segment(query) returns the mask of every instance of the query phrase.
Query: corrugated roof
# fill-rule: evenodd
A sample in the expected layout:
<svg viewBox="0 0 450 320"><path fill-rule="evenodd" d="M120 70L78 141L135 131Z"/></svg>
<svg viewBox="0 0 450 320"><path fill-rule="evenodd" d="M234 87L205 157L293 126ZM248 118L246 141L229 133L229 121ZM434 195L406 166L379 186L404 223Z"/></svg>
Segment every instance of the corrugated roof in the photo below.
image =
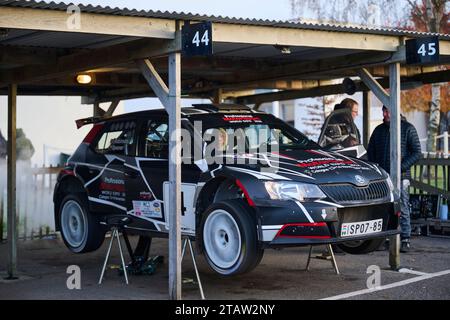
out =
<svg viewBox="0 0 450 320"><path fill-rule="evenodd" d="M140 17L159 18L177 20L208 21L219 23L250 25L267 26L302 29L343 32L352 32L356 33L419 37L436 35L443 39L450 40L450 34L437 34L387 28L379 28L362 26L303 22L278 21L274 20L252 19L203 15L190 13L146 10L142 10L104 6L83 5L79 5L82 12L102 14ZM0 6L18 7L66 11L68 6L73 3L56 2L16 0L0 0Z"/></svg>

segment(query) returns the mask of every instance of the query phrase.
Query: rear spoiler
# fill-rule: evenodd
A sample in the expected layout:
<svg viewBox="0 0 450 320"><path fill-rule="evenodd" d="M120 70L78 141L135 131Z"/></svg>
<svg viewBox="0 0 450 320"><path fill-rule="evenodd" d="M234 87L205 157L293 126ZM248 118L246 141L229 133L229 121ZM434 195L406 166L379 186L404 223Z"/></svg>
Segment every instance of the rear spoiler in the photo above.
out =
<svg viewBox="0 0 450 320"><path fill-rule="evenodd" d="M80 128L90 124L94 124L106 119L99 117L89 117L91 118L80 119L75 121L78 130Z"/></svg>

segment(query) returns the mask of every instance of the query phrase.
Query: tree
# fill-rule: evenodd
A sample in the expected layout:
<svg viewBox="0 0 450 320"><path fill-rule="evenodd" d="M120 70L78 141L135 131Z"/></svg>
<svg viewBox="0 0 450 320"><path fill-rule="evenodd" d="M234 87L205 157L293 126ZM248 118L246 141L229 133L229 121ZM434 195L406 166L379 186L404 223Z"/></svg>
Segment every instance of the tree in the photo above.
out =
<svg viewBox="0 0 450 320"><path fill-rule="evenodd" d="M449 21L450 15L450 0L357 0L290 0L293 15L297 21L314 20L320 23L337 23L350 24L354 23L369 26L378 26L400 28L419 31L437 33L450 33L450 27ZM443 112L448 112L449 100L448 94L450 85L435 84L402 93L402 109L408 111L414 109L429 111L428 138L428 152L435 151L436 146L434 142L439 128L441 105L448 109Z"/></svg>
<svg viewBox="0 0 450 320"><path fill-rule="evenodd" d="M417 1L407 0L409 5L409 16L415 30L419 31L435 33L449 33L450 29L449 21L450 15L448 8L450 1L446 0L423 0ZM439 130L440 119L442 102L440 97L444 97L444 106L448 106L448 96L444 93L448 93L449 85L433 84L430 86L426 86L411 93L413 97L418 95L421 96L430 97L428 106L429 114L427 152L436 152L436 147L435 141ZM407 107L413 106L418 103L404 94L405 101L408 103Z"/></svg>
<svg viewBox="0 0 450 320"><path fill-rule="evenodd" d="M376 26L395 26L399 20L398 15L400 7L399 1L393 0L290 0L292 16L298 20L313 20L320 23L331 23L354 24Z"/></svg>

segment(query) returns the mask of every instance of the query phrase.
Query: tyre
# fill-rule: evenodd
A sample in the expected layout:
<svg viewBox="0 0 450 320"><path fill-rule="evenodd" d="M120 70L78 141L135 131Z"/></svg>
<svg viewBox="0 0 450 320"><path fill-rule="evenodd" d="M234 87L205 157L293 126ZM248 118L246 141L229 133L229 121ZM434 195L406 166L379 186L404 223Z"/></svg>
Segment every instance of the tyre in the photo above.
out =
<svg viewBox="0 0 450 320"><path fill-rule="evenodd" d="M205 212L202 218L201 229L202 247L203 245L205 257L210 267L216 272L224 276L231 276L249 272L257 266L263 257L263 251L258 243L256 228L256 224L248 207L241 199L227 200L216 203L210 206Z"/></svg>
<svg viewBox="0 0 450 320"><path fill-rule="evenodd" d="M362 241L353 241L341 243L340 242L337 246L342 250L347 253L352 254L366 254L372 252L376 250L384 243L385 239L386 238L376 238L378 239L374 239Z"/></svg>
<svg viewBox="0 0 450 320"><path fill-rule="evenodd" d="M66 246L74 253L85 253L97 250L103 243L105 236L105 231L100 224L97 218L90 213L88 209L88 205L86 197L82 194L69 194L62 200L59 212L60 217L60 227L62 238Z"/></svg>

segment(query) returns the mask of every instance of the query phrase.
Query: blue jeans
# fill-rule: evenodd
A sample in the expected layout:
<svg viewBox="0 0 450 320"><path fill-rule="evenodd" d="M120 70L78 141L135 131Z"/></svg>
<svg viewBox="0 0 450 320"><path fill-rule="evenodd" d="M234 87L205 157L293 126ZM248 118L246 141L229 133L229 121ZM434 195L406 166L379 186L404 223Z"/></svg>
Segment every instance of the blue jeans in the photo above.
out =
<svg viewBox="0 0 450 320"><path fill-rule="evenodd" d="M401 235L401 239L409 239L411 235L410 211L409 200L409 190L410 182L408 179L404 179L403 181L402 179L401 192L401 212L400 219Z"/></svg>

